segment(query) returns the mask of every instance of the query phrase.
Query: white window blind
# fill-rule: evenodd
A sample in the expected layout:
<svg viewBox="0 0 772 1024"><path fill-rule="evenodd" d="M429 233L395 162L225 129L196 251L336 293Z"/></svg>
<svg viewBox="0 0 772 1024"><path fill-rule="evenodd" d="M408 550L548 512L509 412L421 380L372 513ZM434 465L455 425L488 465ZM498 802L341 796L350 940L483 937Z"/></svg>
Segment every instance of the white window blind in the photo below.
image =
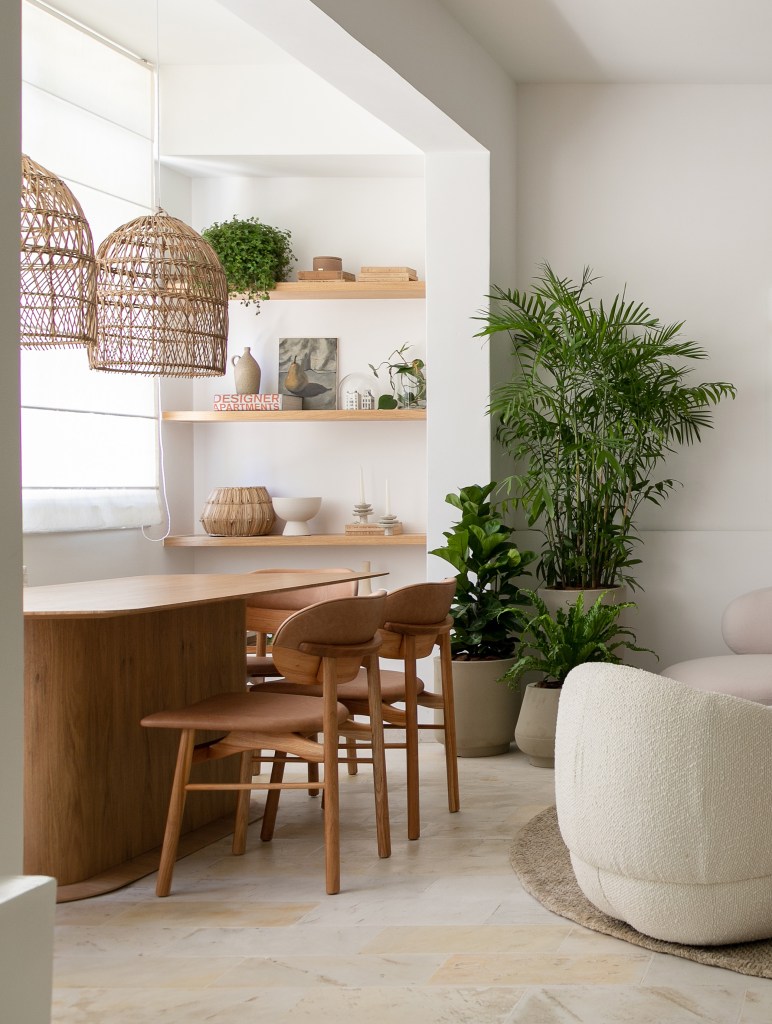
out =
<svg viewBox="0 0 772 1024"><path fill-rule="evenodd" d="M156 385L152 378L90 371L85 349L21 350L23 508L25 533L137 527L161 522L157 433ZM24 152L63 179L81 204L92 229L95 246L116 227L150 210L153 167L153 129L152 70L28 1L23 6L23 63L22 116Z"/></svg>

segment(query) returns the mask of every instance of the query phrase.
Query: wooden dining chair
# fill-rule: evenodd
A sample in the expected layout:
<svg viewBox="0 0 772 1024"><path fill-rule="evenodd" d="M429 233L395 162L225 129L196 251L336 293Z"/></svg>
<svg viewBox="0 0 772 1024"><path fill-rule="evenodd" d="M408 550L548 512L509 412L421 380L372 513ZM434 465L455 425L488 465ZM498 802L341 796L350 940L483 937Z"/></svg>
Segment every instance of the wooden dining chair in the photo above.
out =
<svg viewBox="0 0 772 1024"><path fill-rule="evenodd" d="M386 598L385 623L378 632L382 643L378 657L403 661L404 671L381 670L382 717L386 730L404 729L404 742L385 742L386 748L405 748L406 754L408 839L420 838L419 735L421 730L442 730L445 750L447 796L449 812L454 813L460 809L450 636L452 621L449 611L455 594L456 580L452 577L440 582L411 585L389 593ZM338 688L338 700L346 706L352 716L370 718L366 675L360 672L354 679ZM440 692L428 691L417 673L417 660L431 655L435 648L439 650ZM355 775L362 745L353 732L347 739L346 757L350 772ZM282 680L268 680L254 685L258 692L288 692ZM419 722L417 710L421 707L442 712L442 722ZM306 695L319 695L319 686L307 685L301 691Z"/></svg>
<svg viewBox="0 0 772 1024"><path fill-rule="evenodd" d="M266 641L289 616L296 611L321 601L358 595L358 580L347 581L299 590L255 596L247 599L246 626L248 633L256 635L254 643L247 650L247 679L273 678L277 675L273 659ZM305 569L278 569L254 570L257 574L265 572L290 575L310 571ZM324 571L353 574L353 570L346 568L331 568Z"/></svg>
<svg viewBox="0 0 772 1024"><path fill-rule="evenodd" d="M320 687L321 696L306 696L302 692L268 693L228 693L211 697L181 709L160 711L141 719L144 727L180 729L181 734L156 888L157 896L169 895L187 792L199 790L233 790L238 792L233 841L233 854L245 853L250 790L264 790L268 792L262 838L270 839L280 789L322 789L323 809L327 892L332 895L340 890L340 839L339 826L338 747L341 730L361 735L362 723L352 723L345 705L337 700L337 688L363 671L368 683L370 722L366 735L372 750L377 845L379 857L391 856L378 649L382 643L377 632L384 620L386 593L324 601L295 612L280 626L274 637L274 659L287 685ZM238 782L190 782L191 767L196 763L240 755L240 771ZM322 780L284 782L284 763L296 759L324 765ZM251 754L258 748L276 751L271 781L254 781ZM220 733L218 739L195 743L199 732Z"/></svg>

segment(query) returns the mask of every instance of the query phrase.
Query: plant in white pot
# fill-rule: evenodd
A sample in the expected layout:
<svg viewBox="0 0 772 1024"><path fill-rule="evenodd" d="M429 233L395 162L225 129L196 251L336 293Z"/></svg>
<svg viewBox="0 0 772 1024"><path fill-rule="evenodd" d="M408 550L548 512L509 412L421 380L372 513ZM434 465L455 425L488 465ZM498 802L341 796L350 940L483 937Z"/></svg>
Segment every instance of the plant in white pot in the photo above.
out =
<svg viewBox="0 0 772 1024"><path fill-rule="evenodd" d="M472 485L446 496L446 501L461 511L461 520L444 533L447 544L429 552L450 563L456 571L456 592L451 612L454 622L451 634L458 756L485 756L502 753L509 749L520 704L519 695L502 687L498 681L512 664L517 641L518 623L516 612L521 599L517 582L535 556L532 552L521 552L511 538L513 529L502 521L499 505L492 504L489 499L497 484L493 482L484 486Z"/></svg>
<svg viewBox="0 0 772 1024"><path fill-rule="evenodd" d="M688 384L693 362L707 358L707 352L694 342L678 339L683 323L664 324L643 305L618 294L607 305L588 294L595 279L586 267L579 283L558 277L545 262L530 292L495 289L490 310L478 317L486 325L478 336L506 335L515 361L512 376L492 390L489 412L496 421L496 437L515 464L516 472L501 483L514 506L524 512L528 528L537 528L544 538L536 573L547 588L605 590L626 583L635 589L636 518L643 503L662 504L678 481L658 475L660 463L678 447L700 442L702 431L712 426L710 407L735 394L734 386L725 382Z"/></svg>
<svg viewBox="0 0 772 1024"><path fill-rule="evenodd" d="M586 662L621 663L619 651L654 652L635 643L636 636L631 629L620 624L619 617L625 609L637 607L634 602L604 603L602 594L586 607L583 594L579 593L571 605L551 612L538 593L523 590L522 595L532 604L530 612L516 605L511 610L521 632L514 662L501 678L510 689L521 690L527 674L537 672L540 678L524 686L522 706L515 731L516 745L525 753L531 763L540 767L554 767L555 729L561 688L569 672L575 667Z"/></svg>

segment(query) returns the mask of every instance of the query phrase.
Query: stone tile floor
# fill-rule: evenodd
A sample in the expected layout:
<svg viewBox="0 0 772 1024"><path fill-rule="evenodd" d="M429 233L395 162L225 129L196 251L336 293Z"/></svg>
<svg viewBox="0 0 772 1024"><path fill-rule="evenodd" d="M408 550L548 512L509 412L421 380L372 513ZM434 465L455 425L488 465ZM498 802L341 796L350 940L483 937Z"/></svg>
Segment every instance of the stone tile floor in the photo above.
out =
<svg viewBox="0 0 772 1024"><path fill-rule="evenodd" d="M522 753L459 761L462 811L447 814L442 747L429 741L422 745L422 838L412 843L405 838L405 792L401 753L388 753L393 851L388 861L377 858L372 817L372 793L368 769L342 780L342 892L335 897L324 894L323 850L319 804L301 792L284 792L275 841L263 845L253 824L245 857L233 858L225 839L177 863L171 897L156 899L153 875L110 895L57 907L53 1021L62 1024L236 1024L327 1024L695 1024L771 1024L772 983L645 950L582 928L551 913L523 891L509 864L508 849L518 826L553 801L553 771L530 766Z"/></svg>

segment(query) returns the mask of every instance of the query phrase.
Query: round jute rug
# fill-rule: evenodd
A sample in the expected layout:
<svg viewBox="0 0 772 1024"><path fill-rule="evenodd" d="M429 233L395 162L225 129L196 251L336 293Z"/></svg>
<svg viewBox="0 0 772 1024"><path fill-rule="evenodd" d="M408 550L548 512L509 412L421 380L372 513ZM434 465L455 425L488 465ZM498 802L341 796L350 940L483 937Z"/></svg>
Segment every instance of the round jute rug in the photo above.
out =
<svg viewBox="0 0 772 1024"><path fill-rule="evenodd" d="M575 880L568 853L558 827L556 809L552 806L539 813L522 828L514 840L510 853L511 863L525 890L551 911L588 928L656 952L666 953L702 963L757 977L772 978L772 939L721 946L691 946L654 939L638 932L630 926L603 913L586 899Z"/></svg>

